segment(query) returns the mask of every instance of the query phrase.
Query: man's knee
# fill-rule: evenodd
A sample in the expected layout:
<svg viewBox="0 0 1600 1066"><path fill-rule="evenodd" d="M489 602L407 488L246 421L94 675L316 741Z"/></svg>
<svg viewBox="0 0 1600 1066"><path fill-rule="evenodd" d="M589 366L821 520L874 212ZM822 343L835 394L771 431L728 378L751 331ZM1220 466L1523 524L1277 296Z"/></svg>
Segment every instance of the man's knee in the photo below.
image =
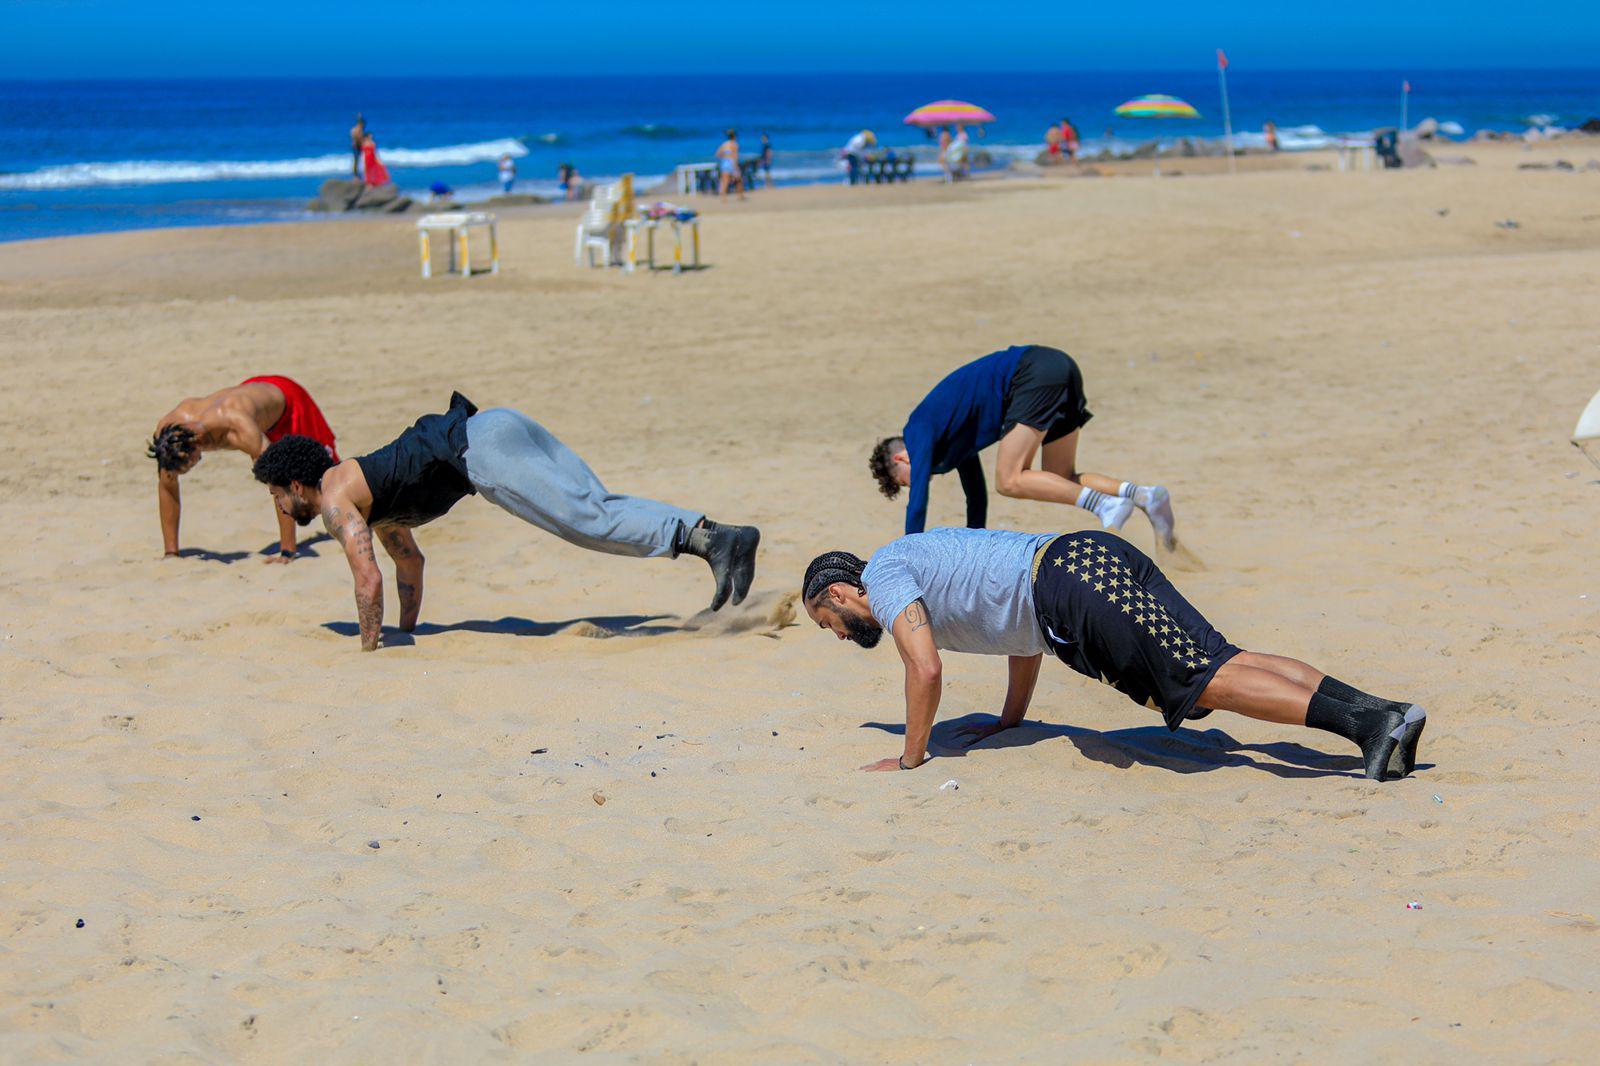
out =
<svg viewBox="0 0 1600 1066"><path fill-rule="evenodd" d="M1022 483L1023 479L1019 471L1014 473L1003 473L997 475L996 490L1000 495L1009 498L1026 498Z"/></svg>

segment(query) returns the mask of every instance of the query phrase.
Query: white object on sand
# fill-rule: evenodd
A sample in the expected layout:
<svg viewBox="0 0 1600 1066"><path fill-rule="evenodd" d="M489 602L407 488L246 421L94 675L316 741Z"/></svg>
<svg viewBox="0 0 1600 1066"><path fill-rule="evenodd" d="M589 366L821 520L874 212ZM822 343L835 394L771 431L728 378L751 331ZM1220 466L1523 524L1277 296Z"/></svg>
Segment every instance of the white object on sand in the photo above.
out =
<svg viewBox="0 0 1600 1066"><path fill-rule="evenodd" d="M954 779L950 779L941 785L939 791L953 791L959 789L959 783Z"/></svg>
<svg viewBox="0 0 1600 1066"><path fill-rule="evenodd" d="M490 274L498 274L498 248L496 220L492 213L459 211L430 214L419 219L416 224L419 240L419 253L422 279L432 277L430 231L443 231L449 253L449 271L467 279L472 276L469 234L473 227L487 230L490 256Z"/></svg>
<svg viewBox="0 0 1600 1066"><path fill-rule="evenodd" d="M1572 434L1572 443L1600 467L1600 460L1588 451L1586 446L1590 441L1600 440L1600 392L1597 392L1583 411Z"/></svg>

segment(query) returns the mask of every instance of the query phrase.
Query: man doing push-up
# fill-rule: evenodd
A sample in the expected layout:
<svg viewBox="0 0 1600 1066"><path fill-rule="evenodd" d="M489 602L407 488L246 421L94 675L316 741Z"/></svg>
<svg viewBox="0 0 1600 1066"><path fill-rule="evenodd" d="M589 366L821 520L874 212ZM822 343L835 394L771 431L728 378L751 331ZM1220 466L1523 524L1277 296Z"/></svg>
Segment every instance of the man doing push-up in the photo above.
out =
<svg viewBox="0 0 1600 1066"><path fill-rule="evenodd" d="M574 544L597 551L637 557L695 555L709 562L716 584L711 609L743 601L751 585L760 533L754 526L718 525L699 513L643 498L611 494L582 460L533 419L507 408L480 411L457 392L445 414L424 416L392 443L370 454L335 464L314 440L291 436L268 447L255 462L254 476L268 486L280 511L302 526L320 513L330 533L342 543L353 575L363 651L378 647L383 615L382 579L371 543L376 536L395 563L402 630L411 631L417 623L422 594L423 557L410 530L445 515L462 497L479 493L503 509Z"/></svg>
<svg viewBox="0 0 1600 1066"><path fill-rule="evenodd" d="M1317 728L1337 734L1361 748L1366 777L1382 781L1406 776L1413 770L1426 713L1414 704L1374 697L1295 659L1241 650L1228 642L1184 599L1149 558L1115 534L1100 530L1058 535L959 529L941 529L892 541L866 562L846 552L827 552L811 562L802 581L805 610L816 624L867 649L875 646L889 629L905 667L906 735L902 755L864 768L871 770L913 769L922 764L942 693L940 650L1009 656L1009 683L1001 713L994 723L966 731L970 743L1021 724L1030 704L1043 652L1161 712L1170 730L1219 708L1269 722Z"/></svg>

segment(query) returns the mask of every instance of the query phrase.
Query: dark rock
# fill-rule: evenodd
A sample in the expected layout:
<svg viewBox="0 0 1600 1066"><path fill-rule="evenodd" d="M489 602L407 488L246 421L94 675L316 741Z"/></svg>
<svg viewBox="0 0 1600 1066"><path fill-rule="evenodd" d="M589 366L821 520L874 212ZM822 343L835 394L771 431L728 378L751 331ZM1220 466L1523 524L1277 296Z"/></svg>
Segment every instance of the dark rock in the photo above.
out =
<svg viewBox="0 0 1600 1066"><path fill-rule="evenodd" d="M75 927L80 929L85 927L85 922L83 918L78 918L75 923Z"/></svg>
<svg viewBox="0 0 1600 1066"><path fill-rule="evenodd" d="M1600 135L1600 117L1592 117L1575 128L1579 131L1588 134Z"/></svg>
<svg viewBox="0 0 1600 1066"><path fill-rule="evenodd" d="M366 187L362 181L347 179L329 179L322 184L317 198L310 203L309 209L314 211L333 212L341 212L351 209Z"/></svg>
<svg viewBox="0 0 1600 1066"><path fill-rule="evenodd" d="M1155 157L1157 153L1159 142L1155 140L1151 140L1140 144L1129 154L1127 158L1138 160L1141 159L1151 159Z"/></svg>
<svg viewBox="0 0 1600 1066"><path fill-rule="evenodd" d="M351 209L364 210L378 208L388 204L399 198L398 188L392 181L381 185L374 186L368 185L363 187L354 202L350 205Z"/></svg>

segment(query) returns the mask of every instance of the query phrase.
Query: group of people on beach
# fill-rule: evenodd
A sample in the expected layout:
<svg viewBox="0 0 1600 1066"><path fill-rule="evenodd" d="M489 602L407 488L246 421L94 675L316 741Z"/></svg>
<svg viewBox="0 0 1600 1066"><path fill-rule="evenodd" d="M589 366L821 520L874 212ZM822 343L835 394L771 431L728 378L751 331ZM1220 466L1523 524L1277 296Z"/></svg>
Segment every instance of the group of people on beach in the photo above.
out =
<svg viewBox="0 0 1600 1066"><path fill-rule="evenodd" d="M888 630L904 667L906 727L903 751L864 770L913 770L925 761L942 690L941 650L1006 656L1008 688L999 717L962 735L968 745L1023 724L1045 652L1161 713L1169 730L1219 709L1266 721L1326 730L1358 745L1367 778L1402 778L1413 770L1426 713L1413 703L1374 696L1292 658L1243 650L1229 642L1179 593L1151 558L1117 534L1137 511L1147 516L1160 552L1178 547L1171 492L1163 486L1078 470L1081 430L1091 419L1080 367L1063 350L1029 343L988 354L949 373L911 413L902 429L873 446L867 464L882 494L892 499L907 489L904 535L865 559L843 550L821 552L805 570L799 594L809 620L844 640L872 649ZM297 559L296 529L319 517L343 550L352 576L362 650L379 648L385 609L375 539L393 563L402 631L415 629L423 602L424 558L412 531L445 515L465 496L478 495L531 524L585 549L622 556L703 559L712 575L711 611L744 601L754 581L760 529L715 521L700 510L612 492L581 458L535 420L508 407L483 410L456 392L443 413L423 415L385 447L341 461L334 433L309 393L290 378L267 375L180 403L159 420L147 451L157 464L159 513L166 558L179 557L180 479L211 450L234 449L253 458L253 475L271 494L280 536L276 563ZM987 530L988 489L979 454L993 446L995 485L1003 496L1073 506L1091 515L1100 528L1052 535ZM966 496L966 527L925 531L931 478L955 471Z"/></svg>

